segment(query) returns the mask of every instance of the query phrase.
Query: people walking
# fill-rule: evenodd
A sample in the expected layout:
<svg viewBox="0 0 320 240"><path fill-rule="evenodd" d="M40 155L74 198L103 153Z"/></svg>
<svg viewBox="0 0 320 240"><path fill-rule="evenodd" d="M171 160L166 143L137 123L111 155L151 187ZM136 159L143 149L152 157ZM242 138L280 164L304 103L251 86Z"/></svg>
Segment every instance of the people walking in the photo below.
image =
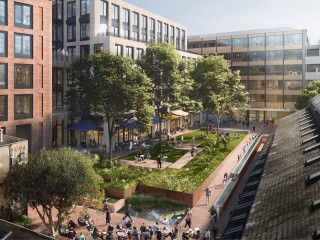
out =
<svg viewBox="0 0 320 240"><path fill-rule="evenodd" d="M205 189L206 199L206 204L208 204L210 200L211 195L211 191L208 187Z"/></svg>
<svg viewBox="0 0 320 240"><path fill-rule="evenodd" d="M185 219L186 223L185 224L185 229L188 225L189 230L191 227L191 216L188 212Z"/></svg>
<svg viewBox="0 0 320 240"><path fill-rule="evenodd" d="M224 175L224 180L227 181L228 177L228 173L226 171Z"/></svg>
<svg viewBox="0 0 320 240"><path fill-rule="evenodd" d="M124 216L125 220L127 216L129 218L132 223L133 221L131 215L131 210L132 212L131 205L130 203L127 208L125 214L125 218Z"/></svg>
<svg viewBox="0 0 320 240"><path fill-rule="evenodd" d="M111 218L111 210L109 206L107 204L105 208L106 212L106 224L110 224Z"/></svg>
<svg viewBox="0 0 320 240"><path fill-rule="evenodd" d="M161 168L162 162L163 158L162 160L162 155L160 154L157 159L157 168Z"/></svg>

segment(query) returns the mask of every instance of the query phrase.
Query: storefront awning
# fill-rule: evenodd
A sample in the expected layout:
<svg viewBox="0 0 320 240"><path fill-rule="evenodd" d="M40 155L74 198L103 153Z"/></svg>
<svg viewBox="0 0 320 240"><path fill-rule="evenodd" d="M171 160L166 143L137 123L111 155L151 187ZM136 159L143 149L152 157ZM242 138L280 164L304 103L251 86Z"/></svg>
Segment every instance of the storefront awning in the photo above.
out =
<svg viewBox="0 0 320 240"><path fill-rule="evenodd" d="M138 122L136 118L131 118L127 120L123 120L117 121L115 123L120 126L126 128L130 129L134 129L138 127Z"/></svg>
<svg viewBox="0 0 320 240"><path fill-rule="evenodd" d="M154 116L152 118L153 124L156 124L160 122L160 119L158 117ZM165 119L162 119L162 122L165 122Z"/></svg>
<svg viewBox="0 0 320 240"><path fill-rule="evenodd" d="M88 131L97 129L100 126L96 123L88 120L80 120L80 121L73 125L67 127L68 130L83 131Z"/></svg>
<svg viewBox="0 0 320 240"><path fill-rule="evenodd" d="M173 114L179 116L188 116L189 114L189 113L179 109L180 110L174 110L170 112Z"/></svg>

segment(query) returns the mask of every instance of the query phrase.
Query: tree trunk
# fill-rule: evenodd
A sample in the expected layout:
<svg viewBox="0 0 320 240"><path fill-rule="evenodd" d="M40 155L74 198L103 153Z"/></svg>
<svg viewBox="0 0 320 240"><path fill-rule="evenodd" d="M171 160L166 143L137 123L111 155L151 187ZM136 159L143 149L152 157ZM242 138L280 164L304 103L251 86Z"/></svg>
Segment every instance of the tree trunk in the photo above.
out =
<svg viewBox="0 0 320 240"><path fill-rule="evenodd" d="M159 139L160 149L160 153L162 153L162 117L159 117L160 126L159 129L160 129L159 134Z"/></svg>
<svg viewBox="0 0 320 240"><path fill-rule="evenodd" d="M112 128L113 124L108 121L108 128L109 134L108 132L109 144L108 159L111 160L112 160L112 144L113 130Z"/></svg>
<svg viewBox="0 0 320 240"><path fill-rule="evenodd" d="M209 120L208 111L206 111L206 116L207 130L207 136L209 136Z"/></svg>
<svg viewBox="0 0 320 240"><path fill-rule="evenodd" d="M220 139L219 130L220 121L220 117L216 117L217 121L217 145L219 149L219 143Z"/></svg>

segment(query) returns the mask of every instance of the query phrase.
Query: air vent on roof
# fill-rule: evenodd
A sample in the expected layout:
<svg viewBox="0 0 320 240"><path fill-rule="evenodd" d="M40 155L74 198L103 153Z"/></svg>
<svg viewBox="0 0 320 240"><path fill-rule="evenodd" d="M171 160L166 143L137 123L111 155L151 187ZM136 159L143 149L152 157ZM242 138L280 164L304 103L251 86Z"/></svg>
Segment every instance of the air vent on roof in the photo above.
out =
<svg viewBox="0 0 320 240"><path fill-rule="evenodd" d="M229 228L229 229L225 231L224 235L226 235L233 234L237 232L242 231L243 227L244 226L238 226L240 227Z"/></svg>
<svg viewBox="0 0 320 240"><path fill-rule="evenodd" d="M300 129L300 131L302 131L311 127L315 126L315 124L311 124L307 126Z"/></svg>
<svg viewBox="0 0 320 240"><path fill-rule="evenodd" d="M306 124L313 122L313 120L309 120L309 121L304 122L299 125L300 127Z"/></svg>
<svg viewBox="0 0 320 240"><path fill-rule="evenodd" d="M306 143L319 137L320 135L315 135L311 137L302 141L302 144Z"/></svg>
<svg viewBox="0 0 320 240"><path fill-rule="evenodd" d="M305 153L315 149L316 147L317 149L320 145L320 143L318 143L316 144L311 146L303 150L303 153Z"/></svg>
<svg viewBox="0 0 320 240"><path fill-rule="evenodd" d="M315 157L307 160L304 162L304 166L308 166L319 161L320 161L320 155L319 155Z"/></svg>
<svg viewBox="0 0 320 240"><path fill-rule="evenodd" d="M320 230L315 230L312 235L312 239L320 239Z"/></svg>
<svg viewBox="0 0 320 240"><path fill-rule="evenodd" d="M251 207L252 203L252 201L248 201L248 202L243 203L236 206L235 208L236 210L244 208Z"/></svg>
<svg viewBox="0 0 320 240"><path fill-rule="evenodd" d="M262 170L263 169L258 169L260 170L255 171L250 174L250 176L252 176L256 175L261 174Z"/></svg>
<svg viewBox="0 0 320 240"><path fill-rule="evenodd" d="M320 199L313 201L310 206L310 212L312 212L320 208Z"/></svg>
<svg viewBox="0 0 320 240"><path fill-rule="evenodd" d="M302 137L306 135L316 131L318 129L316 128L314 129L313 129L304 133L301 134L301 138Z"/></svg>
<svg viewBox="0 0 320 240"><path fill-rule="evenodd" d="M317 173L310 175L307 177L305 182L306 186L309 186L314 183L320 180L320 172L317 172Z"/></svg>
<svg viewBox="0 0 320 240"><path fill-rule="evenodd" d="M241 215L234 216L229 220L231 221L235 221L240 220L244 218L246 218L247 214L239 214Z"/></svg>

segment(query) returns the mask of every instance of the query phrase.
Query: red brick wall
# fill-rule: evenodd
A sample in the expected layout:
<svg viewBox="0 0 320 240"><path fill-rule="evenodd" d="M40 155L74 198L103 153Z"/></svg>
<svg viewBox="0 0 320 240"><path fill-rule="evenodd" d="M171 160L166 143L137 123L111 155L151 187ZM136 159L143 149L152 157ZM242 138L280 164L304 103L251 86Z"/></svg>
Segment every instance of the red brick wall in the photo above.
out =
<svg viewBox="0 0 320 240"><path fill-rule="evenodd" d="M17 2L28 4L33 6L33 29L29 29L14 27L14 1L10 0L6 2L8 3L7 25L0 25L0 31L7 31L8 39L8 57L0 57L0 63L8 63L8 89L0 89L0 95L8 95L8 121L1 122L2 126L6 127L6 134L16 136L16 126L23 124L32 124L32 147L31 152L35 152L42 147L51 148L51 130L52 108L52 27L52 2L48 0L17 0ZM14 89L14 63L29 64L33 64L33 89ZM14 94L33 94L33 118L18 120L14 120ZM29 34L33 35L33 59L14 58L14 32ZM41 37L43 40L43 60L41 51L42 47ZM42 74L42 65L43 67L43 85L40 77ZM41 97L43 94L43 112Z"/></svg>

